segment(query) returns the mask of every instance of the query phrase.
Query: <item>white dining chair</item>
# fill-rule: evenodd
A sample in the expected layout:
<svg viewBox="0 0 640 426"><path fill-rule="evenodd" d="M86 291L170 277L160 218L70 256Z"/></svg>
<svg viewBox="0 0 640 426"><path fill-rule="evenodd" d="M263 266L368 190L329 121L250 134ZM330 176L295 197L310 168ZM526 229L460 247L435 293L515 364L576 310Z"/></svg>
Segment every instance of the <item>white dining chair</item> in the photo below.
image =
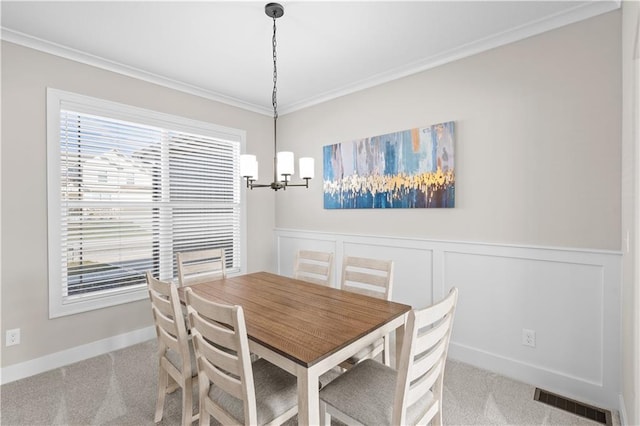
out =
<svg viewBox="0 0 640 426"><path fill-rule="evenodd" d="M351 256L348 256L343 259L341 281L341 289L387 300L391 300L393 281L393 261ZM340 366L345 369L349 369L362 360L382 354L383 363L390 366L390 347L389 336L387 335L365 348L361 350L355 355L344 361Z"/></svg>
<svg viewBox="0 0 640 426"><path fill-rule="evenodd" d="M330 415L346 424L377 425L391 425L442 424L443 379L450 338L459 291L454 287L444 300L427 308L410 311L407 318L403 343L397 370L371 359L361 362L328 384L320 392L321 424L330 425Z"/></svg>
<svg viewBox="0 0 640 426"><path fill-rule="evenodd" d="M220 278L224 278L226 275L225 254L224 249L218 248L214 249L208 249L180 252L176 254L179 285L184 286L191 285Z"/></svg>
<svg viewBox="0 0 640 426"><path fill-rule="evenodd" d="M210 415L223 425L233 424L256 425L277 425L297 415L297 378L262 358L252 363L242 307L215 303L199 296L190 288L186 289L186 299L189 322L194 344L198 373L200 417L200 425L209 425Z"/></svg>
<svg viewBox="0 0 640 426"><path fill-rule="evenodd" d="M198 420L198 415L192 415L193 410L192 393L193 377L197 376L194 353L187 332L184 318L181 308L176 285L161 281L153 277L151 273L147 271L146 276L148 289L157 337L158 353L158 388L155 418L156 423L162 421L166 393L173 393L179 386L182 390L182 426L191 425L193 421Z"/></svg>
<svg viewBox="0 0 640 426"><path fill-rule="evenodd" d="M329 252L325 252L308 250L299 250L296 254L294 269L294 278L321 285L331 286L331 279L333 268L333 253Z"/></svg>

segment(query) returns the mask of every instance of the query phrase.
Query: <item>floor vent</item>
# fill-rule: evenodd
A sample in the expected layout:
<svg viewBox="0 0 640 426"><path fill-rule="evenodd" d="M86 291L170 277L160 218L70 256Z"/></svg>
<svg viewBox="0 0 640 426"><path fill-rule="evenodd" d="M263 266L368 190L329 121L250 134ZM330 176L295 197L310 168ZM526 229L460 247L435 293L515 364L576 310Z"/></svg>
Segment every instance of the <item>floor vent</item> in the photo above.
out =
<svg viewBox="0 0 640 426"><path fill-rule="evenodd" d="M604 425L611 426L612 422L611 411L603 409L586 404L537 388L535 388L534 400L541 402L576 415L582 417L595 421Z"/></svg>

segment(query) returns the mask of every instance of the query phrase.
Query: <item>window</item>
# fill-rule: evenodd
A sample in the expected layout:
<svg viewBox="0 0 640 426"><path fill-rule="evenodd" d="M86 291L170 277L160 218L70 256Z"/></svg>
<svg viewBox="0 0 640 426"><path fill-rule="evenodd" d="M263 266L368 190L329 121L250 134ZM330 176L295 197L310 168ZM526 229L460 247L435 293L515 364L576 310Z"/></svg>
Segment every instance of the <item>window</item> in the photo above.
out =
<svg viewBox="0 0 640 426"><path fill-rule="evenodd" d="M244 143L244 132L56 90L50 88L47 93L48 145L50 318L147 298L145 272L150 270L159 279L172 280L176 273L175 252L206 248L225 248L228 273L242 271L244 209L240 203L239 154Z"/></svg>

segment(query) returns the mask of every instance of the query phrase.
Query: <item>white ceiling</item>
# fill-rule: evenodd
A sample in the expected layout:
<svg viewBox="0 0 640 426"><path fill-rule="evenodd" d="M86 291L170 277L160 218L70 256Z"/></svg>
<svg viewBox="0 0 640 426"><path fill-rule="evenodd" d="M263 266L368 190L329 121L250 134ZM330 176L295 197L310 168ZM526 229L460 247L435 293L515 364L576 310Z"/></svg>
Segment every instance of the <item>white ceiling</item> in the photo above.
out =
<svg viewBox="0 0 640 426"><path fill-rule="evenodd" d="M601 1L469 1L422 1L400 2L366 1L346 2L301 1L281 2L286 13L277 22L278 108L282 114L358 90L398 78L485 50L619 8L618 0ZM255 111L271 114L272 66L271 50L272 20L263 13L266 2L240 1L177 2L157 1L110 1L34 2L2 0L1 19L3 39Z"/></svg>

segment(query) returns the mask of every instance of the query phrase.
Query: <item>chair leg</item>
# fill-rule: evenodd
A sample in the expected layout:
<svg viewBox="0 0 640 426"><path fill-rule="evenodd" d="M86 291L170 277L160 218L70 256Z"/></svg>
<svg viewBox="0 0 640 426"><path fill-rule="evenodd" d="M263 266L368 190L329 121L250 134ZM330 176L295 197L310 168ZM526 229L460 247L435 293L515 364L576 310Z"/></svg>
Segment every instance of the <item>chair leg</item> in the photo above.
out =
<svg viewBox="0 0 640 426"><path fill-rule="evenodd" d="M199 414L199 426L210 426L210 416L208 413L204 412L201 410Z"/></svg>
<svg viewBox="0 0 640 426"><path fill-rule="evenodd" d="M330 426L331 424L331 417L327 412L326 407L326 403L321 400L319 408L320 408L320 425L323 426Z"/></svg>
<svg viewBox="0 0 640 426"><path fill-rule="evenodd" d="M383 346L382 359L384 364L388 366L391 366L390 357L390 346L389 335L387 335L383 337Z"/></svg>
<svg viewBox="0 0 640 426"><path fill-rule="evenodd" d="M156 407L155 416L154 420L156 423L160 422L163 416L163 410L168 383L169 376L166 370L159 364L158 385L158 391Z"/></svg>
<svg viewBox="0 0 640 426"><path fill-rule="evenodd" d="M206 409L206 399L208 395L209 391L209 382L207 378L201 377L200 373L198 377L199 411L199 426L210 426L210 416Z"/></svg>
<svg viewBox="0 0 640 426"><path fill-rule="evenodd" d="M187 379L184 384L182 391L182 425L187 426L191 425L193 420L192 385L191 379Z"/></svg>
<svg viewBox="0 0 640 426"><path fill-rule="evenodd" d="M432 423L435 426L440 426L443 424L442 421L442 410L439 410L437 414L434 417Z"/></svg>

